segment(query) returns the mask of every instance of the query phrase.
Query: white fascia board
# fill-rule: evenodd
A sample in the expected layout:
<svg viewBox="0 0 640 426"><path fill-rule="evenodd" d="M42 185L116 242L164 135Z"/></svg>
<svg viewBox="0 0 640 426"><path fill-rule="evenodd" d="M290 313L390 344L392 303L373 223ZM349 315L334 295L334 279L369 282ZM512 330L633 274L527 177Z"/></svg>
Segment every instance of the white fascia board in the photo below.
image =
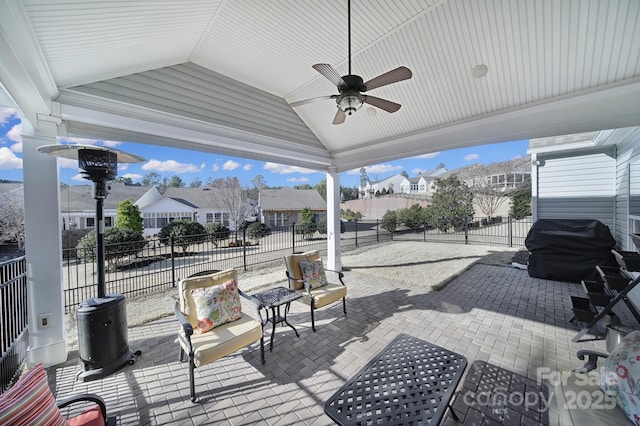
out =
<svg viewBox="0 0 640 426"><path fill-rule="evenodd" d="M585 91L480 117L451 125L426 130L389 141L359 146L358 148L333 153L339 172L355 169L367 165L434 152L472 146L585 132L616 128L640 126L640 77L623 82L592 90Z"/></svg>
<svg viewBox="0 0 640 426"><path fill-rule="evenodd" d="M257 154L269 153L271 157L278 157L282 159L282 163L287 164L287 160L302 161L306 163L316 165L315 169L323 171L327 170L333 163L328 152L316 148L299 145L294 145L289 142L277 139L187 118L166 113L120 104L117 113L109 113L94 109L61 103L61 115L63 120L72 121L108 128L112 128L137 133L195 143L210 147L218 147L226 149L230 146L237 150ZM115 102L107 101L103 106L108 104L111 110ZM83 95L83 103L90 98ZM66 92L64 101L69 101Z"/></svg>

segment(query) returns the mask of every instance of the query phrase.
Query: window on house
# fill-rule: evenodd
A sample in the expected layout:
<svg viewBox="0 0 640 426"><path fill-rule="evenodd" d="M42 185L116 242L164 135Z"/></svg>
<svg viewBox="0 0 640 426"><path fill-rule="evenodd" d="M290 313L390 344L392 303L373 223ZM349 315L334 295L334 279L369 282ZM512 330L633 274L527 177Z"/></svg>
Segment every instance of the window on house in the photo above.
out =
<svg viewBox="0 0 640 426"><path fill-rule="evenodd" d="M95 218L91 217L87 217L86 220L86 226L87 228L91 228L95 227Z"/></svg>
<svg viewBox="0 0 640 426"><path fill-rule="evenodd" d="M165 217L158 217L156 221L156 226L157 228L161 228L169 223L169 219Z"/></svg>
<svg viewBox="0 0 640 426"><path fill-rule="evenodd" d="M411 184L411 191L417 191L418 189L418 184Z"/></svg>
<svg viewBox="0 0 640 426"><path fill-rule="evenodd" d="M214 222L214 214L212 213L206 213L206 223L210 223Z"/></svg>
<svg viewBox="0 0 640 426"><path fill-rule="evenodd" d="M143 225L145 229L149 229L156 228L155 223L155 218L153 217L144 217L143 220Z"/></svg>
<svg viewBox="0 0 640 426"><path fill-rule="evenodd" d="M108 216L104 218L104 223L105 227L113 227L113 218L109 216Z"/></svg>

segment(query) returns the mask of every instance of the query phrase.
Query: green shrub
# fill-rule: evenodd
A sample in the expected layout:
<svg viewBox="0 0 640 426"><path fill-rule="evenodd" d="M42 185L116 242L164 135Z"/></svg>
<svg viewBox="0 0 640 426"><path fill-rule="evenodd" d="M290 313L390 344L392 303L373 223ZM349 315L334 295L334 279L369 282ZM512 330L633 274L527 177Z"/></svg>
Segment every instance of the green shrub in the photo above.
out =
<svg viewBox="0 0 640 426"><path fill-rule="evenodd" d="M258 222L253 222L247 227L246 231L246 235L252 240L257 241L262 238L271 234L271 229L268 225Z"/></svg>
<svg viewBox="0 0 640 426"><path fill-rule="evenodd" d="M327 232L327 219L328 218L324 217L317 224L317 231L321 234L325 235ZM343 233L345 232L345 225L343 221L340 221L340 232Z"/></svg>
<svg viewBox="0 0 640 426"><path fill-rule="evenodd" d="M204 225L205 230L209 234L208 239L213 243L215 247L218 247L220 241L228 239L230 235L230 231L229 228L222 224L217 222L211 222Z"/></svg>
<svg viewBox="0 0 640 426"><path fill-rule="evenodd" d="M396 211L388 210L383 216L380 223L381 227L389 232L394 233L397 228L399 223L398 219L398 215Z"/></svg>
<svg viewBox="0 0 640 426"><path fill-rule="evenodd" d="M115 263L120 258L136 254L142 250L146 244L142 232L118 228L111 228L105 231L103 238L104 242L105 259L110 263ZM93 230L80 240L76 248L78 256L87 262L96 260L96 231Z"/></svg>
<svg viewBox="0 0 640 426"><path fill-rule="evenodd" d="M186 253L188 246L206 241L207 238L206 231L203 225L197 222L189 220L176 220L162 227L158 235L162 243L168 246L171 245L171 239L173 239L173 244L182 248L183 253Z"/></svg>

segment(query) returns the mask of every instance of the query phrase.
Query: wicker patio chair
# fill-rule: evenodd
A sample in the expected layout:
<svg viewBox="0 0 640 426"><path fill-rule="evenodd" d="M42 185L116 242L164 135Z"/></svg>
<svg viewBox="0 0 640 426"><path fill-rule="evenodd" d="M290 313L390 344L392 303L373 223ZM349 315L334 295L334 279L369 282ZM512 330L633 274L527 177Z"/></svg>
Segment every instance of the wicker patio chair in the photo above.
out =
<svg viewBox="0 0 640 426"><path fill-rule="evenodd" d="M237 272L232 269L203 276L198 276L184 279L179 282L179 298L176 302L174 312L181 325L178 335L180 347L180 361L184 363L184 355L188 355L191 401L196 402L194 371L196 367L201 367L250 345L259 340L262 364L265 364L263 330L262 323L243 312L239 295L259 306L259 302L239 290L237 286ZM209 316L203 318L202 311L210 308ZM236 312L230 319L227 313ZM210 323L212 317L214 322Z"/></svg>
<svg viewBox="0 0 640 426"><path fill-rule="evenodd" d="M316 332L314 313L315 310L334 303L342 299L343 310L346 315L346 300L347 288L343 280L344 274L338 271L334 271L322 268L322 270L332 272L336 274L340 284L327 281L320 284L312 282L315 280L309 278L309 273L306 278L301 267L301 262L311 263L316 262L322 263L319 251L315 250L299 254L293 254L285 257L286 268L287 268L286 274L288 278L290 289L300 292L303 296L300 301L310 306L311 319L313 332Z"/></svg>

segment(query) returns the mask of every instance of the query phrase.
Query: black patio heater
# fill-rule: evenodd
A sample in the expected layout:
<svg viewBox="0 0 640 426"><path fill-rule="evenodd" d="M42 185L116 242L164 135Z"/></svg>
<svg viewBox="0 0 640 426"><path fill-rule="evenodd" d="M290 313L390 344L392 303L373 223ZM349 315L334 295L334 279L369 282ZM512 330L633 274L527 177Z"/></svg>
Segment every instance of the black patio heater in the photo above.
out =
<svg viewBox="0 0 640 426"><path fill-rule="evenodd" d="M108 194L108 182L113 180L117 174L117 161L129 163L142 162L144 158L113 149L89 145L49 145L37 148L39 152L58 157L77 159L81 176L93 182L93 197L96 201L95 221L96 235L97 296L81 303L77 311L77 321L79 353L83 366L75 375L79 381L89 381L103 378L122 368L125 364L134 365L135 357L140 355L141 351L131 352L128 343L125 297L121 294L105 294L105 268L103 203Z"/></svg>

